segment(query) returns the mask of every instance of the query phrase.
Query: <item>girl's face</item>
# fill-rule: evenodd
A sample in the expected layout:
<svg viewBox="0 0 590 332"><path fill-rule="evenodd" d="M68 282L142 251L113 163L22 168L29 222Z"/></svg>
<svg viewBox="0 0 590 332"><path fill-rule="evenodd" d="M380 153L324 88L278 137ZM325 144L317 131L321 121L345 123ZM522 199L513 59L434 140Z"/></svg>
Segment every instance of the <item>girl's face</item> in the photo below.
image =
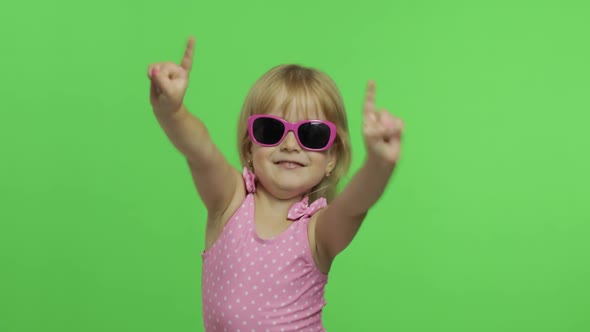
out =
<svg viewBox="0 0 590 332"><path fill-rule="evenodd" d="M262 146L252 141L251 158L256 176L262 186L275 197L282 199L287 199L305 194L322 180L326 174L334 168L337 158L331 150L323 151L310 151L299 145L294 133L291 130L277 146ZM274 110L270 115L278 116L287 121L294 123L299 121L306 120L305 114L298 113L292 105L286 110ZM322 113L313 119L327 120Z"/></svg>

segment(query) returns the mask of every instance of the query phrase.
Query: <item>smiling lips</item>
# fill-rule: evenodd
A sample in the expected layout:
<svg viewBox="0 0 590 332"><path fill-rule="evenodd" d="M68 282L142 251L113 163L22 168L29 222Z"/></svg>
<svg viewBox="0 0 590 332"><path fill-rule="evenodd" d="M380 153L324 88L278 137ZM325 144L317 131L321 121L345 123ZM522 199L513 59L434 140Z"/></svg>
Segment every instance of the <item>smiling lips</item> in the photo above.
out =
<svg viewBox="0 0 590 332"><path fill-rule="evenodd" d="M292 169L297 168L305 166L304 165L298 162L290 160L283 160L275 163L275 164L279 165L284 168L288 169Z"/></svg>

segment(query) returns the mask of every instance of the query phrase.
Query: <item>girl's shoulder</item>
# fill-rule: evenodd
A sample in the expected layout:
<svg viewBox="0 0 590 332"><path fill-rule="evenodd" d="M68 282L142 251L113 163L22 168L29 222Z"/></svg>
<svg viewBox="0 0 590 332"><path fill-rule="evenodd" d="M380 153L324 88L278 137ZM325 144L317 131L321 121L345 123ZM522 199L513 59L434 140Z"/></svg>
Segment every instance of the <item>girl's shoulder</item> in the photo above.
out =
<svg viewBox="0 0 590 332"><path fill-rule="evenodd" d="M248 195L255 193L255 175L251 172L245 167L242 170L240 182L237 186L236 184L236 189L230 202L226 209L219 217L219 221L222 225L222 226L226 224L229 219L234 215Z"/></svg>
<svg viewBox="0 0 590 332"><path fill-rule="evenodd" d="M206 234L206 248L210 248L217 240L225 227L229 221L238 211L252 189L250 183L253 184L253 177L244 171L241 176L240 183L236 184L236 189L226 209L217 215L208 215Z"/></svg>

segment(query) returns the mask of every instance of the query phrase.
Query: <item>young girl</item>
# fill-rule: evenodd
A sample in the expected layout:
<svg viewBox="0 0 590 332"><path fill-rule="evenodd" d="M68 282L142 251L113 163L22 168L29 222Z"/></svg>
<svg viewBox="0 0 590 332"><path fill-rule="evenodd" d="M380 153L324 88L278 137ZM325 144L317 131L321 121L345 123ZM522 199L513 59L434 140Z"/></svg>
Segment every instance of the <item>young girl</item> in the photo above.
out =
<svg viewBox="0 0 590 332"><path fill-rule="evenodd" d="M183 104L193 57L194 39L190 38L181 64L159 63L150 65L148 71L151 84L150 100L157 119L172 143L186 158L198 192L207 209L206 246L203 255L202 295L203 317L206 331L324 331L321 318L328 272L335 257L352 241L369 209L382 194L399 158L402 122L385 111L375 112L373 82L368 83L363 114L363 133L367 150L366 161L342 192L336 197L336 186L349 167L351 154L347 121L342 99L336 86L331 79L320 71L295 65L284 65L273 68L259 79L250 90L241 112L238 130L238 144L243 170L239 172L230 165L212 142L203 123L189 112Z"/></svg>

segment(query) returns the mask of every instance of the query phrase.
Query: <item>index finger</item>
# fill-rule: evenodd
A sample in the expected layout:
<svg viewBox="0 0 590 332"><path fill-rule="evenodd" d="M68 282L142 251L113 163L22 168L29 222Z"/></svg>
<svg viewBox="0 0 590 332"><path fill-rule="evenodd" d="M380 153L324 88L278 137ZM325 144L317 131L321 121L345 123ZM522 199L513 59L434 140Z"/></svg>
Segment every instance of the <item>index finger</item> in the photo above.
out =
<svg viewBox="0 0 590 332"><path fill-rule="evenodd" d="M364 106L363 109L363 113L366 115L372 113L374 113L375 105L375 86L374 81L370 80L367 85L365 100Z"/></svg>
<svg viewBox="0 0 590 332"><path fill-rule="evenodd" d="M183 57L181 61L181 67L187 71L188 72L190 71L192 67L194 50L195 41L194 37L191 36L188 41L186 49Z"/></svg>

